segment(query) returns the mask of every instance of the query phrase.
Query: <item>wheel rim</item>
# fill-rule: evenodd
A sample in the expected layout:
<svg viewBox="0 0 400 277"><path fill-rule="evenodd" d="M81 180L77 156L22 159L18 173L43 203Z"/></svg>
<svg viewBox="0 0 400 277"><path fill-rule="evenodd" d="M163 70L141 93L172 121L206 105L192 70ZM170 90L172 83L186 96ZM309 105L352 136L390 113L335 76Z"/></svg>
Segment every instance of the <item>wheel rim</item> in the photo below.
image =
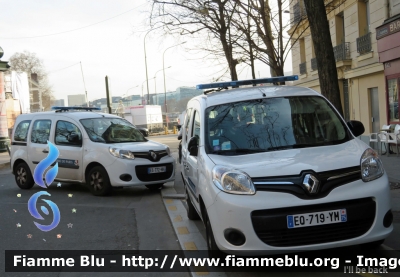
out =
<svg viewBox="0 0 400 277"><path fill-rule="evenodd" d="M24 185L26 182L26 177L27 173L25 169L22 167L20 167L17 171L17 182L18 180L19 184Z"/></svg>
<svg viewBox="0 0 400 277"><path fill-rule="evenodd" d="M100 172L96 171L91 174L91 185L95 191L101 190L102 189L104 184L103 182L103 178Z"/></svg>

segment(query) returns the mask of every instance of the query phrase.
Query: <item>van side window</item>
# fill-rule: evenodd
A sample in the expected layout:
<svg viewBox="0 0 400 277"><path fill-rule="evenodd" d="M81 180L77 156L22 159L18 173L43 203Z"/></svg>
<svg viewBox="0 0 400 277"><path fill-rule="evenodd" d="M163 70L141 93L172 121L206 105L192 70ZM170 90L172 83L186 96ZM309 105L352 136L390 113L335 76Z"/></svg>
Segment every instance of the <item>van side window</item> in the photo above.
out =
<svg viewBox="0 0 400 277"><path fill-rule="evenodd" d="M199 112L195 111L193 123L192 133L192 137L197 137L198 139L198 145L202 145L200 143L200 117Z"/></svg>
<svg viewBox="0 0 400 277"><path fill-rule="evenodd" d="M51 120L36 120L34 123L32 130L31 137L31 142L34 143L42 144L46 144L48 139L49 139L50 133L51 124Z"/></svg>
<svg viewBox="0 0 400 277"><path fill-rule="evenodd" d="M17 127L14 134L14 141L23 142L27 142L27 138L29 127L31 122L30 120L26 120L20 122Z"/></svg>
<svg viewBox="0 0 400 277"><path fill-rule="evenodd" d="M74 124L70 122L59 120L56 125L55 136L55 144L59 145L76 146L81 146L82 144L82 136L80 131L78 127Z"/></svg>
<svg viewBox="0 0 400 277"><path fill-rule="evenodd" d="M191 117L192 108L189 108L186 113L185 124L185 135L186 133L185 141L187 144L188 138L189 128L189 124Z"/></svg>

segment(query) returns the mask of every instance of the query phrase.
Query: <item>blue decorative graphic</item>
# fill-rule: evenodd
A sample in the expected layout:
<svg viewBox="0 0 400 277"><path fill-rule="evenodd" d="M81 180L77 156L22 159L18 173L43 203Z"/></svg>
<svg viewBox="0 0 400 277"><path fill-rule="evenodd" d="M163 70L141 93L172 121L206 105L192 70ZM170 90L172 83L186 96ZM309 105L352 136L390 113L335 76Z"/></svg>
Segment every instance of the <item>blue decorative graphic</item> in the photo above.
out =
<svg viewBox="0 0 400 277"><path fill-rule="evenodd" d="M53 202L49 200L43 199L41 200L45 202L50 206L50 207L53 212L54 218L53 217L53 222L49 225L43 225L36 222L34 222L37 227L38 228L42 231L46 232L56 228L60 221L60 212L57 205ZM28 209L31 215L37 219L42 220L44 219L38 212L36 208L37 201L40 196L45 195L51 196L48 192L42 191L40 191L31 196L31 197L28 202ZM48 209L44 206L41 206L41 209L47 216L49 213Z"/></svg>
<svg viewBox="0 0 400 277"><path fill-rule="evenodd" d="M43 176L46 169L56 162L59 155L59 150L51 142L47 141L49 147L49 151L48 156L39 163L35 169L34 174L34 180L36 184L43 188L48 188L54 180L58 172L58 162L52 168L48 170L45 176L45 182L44 184ZM61 218L59 208L53 201L42 199L42 201L46 202L50 207L53 213L53 222L49 225L44 225L34 222L38 229L42 231L47 232L57 227L59 223ZM39 213L36 207L38 198L43 195L52 196L48 192L40 191L31 196L28 202L28 209L31 215L35 218L41 220L45 220ZM41 206L41 210L45 215L49 215L49 210L45 206Z"/></svg>
<svg viewBox="0 0 400 277"><path fill-rule="evenodd" d="M44 188L46 188L51 185L51 184L54 180L55 179L58 172L58 163L55 164L53 168L49 169L45 176L46 185L43 180L43 175L46 169L54 163L57 159L59 155L59 152L55 145L54 146L51 142L47 141L47 143L49 147L49 151L48 156L39 163L35 169L34 174L34 179L35 183Z"/></svg>

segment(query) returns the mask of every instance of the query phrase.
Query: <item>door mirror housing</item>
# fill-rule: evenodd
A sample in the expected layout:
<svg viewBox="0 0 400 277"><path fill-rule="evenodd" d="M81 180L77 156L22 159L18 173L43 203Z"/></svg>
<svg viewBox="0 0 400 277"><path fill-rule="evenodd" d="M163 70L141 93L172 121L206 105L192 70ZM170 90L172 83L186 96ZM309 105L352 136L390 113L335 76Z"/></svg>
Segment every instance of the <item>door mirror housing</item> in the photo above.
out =
<svg viewBox="0 0 400 277"><path fill-rule="evenodd" d="M357 137L361 135L365 132L365 129L362 122L354 120L350 120L352 121L348 121L347 124L350 129L355 137Z"/></svg>
<svg viewBox="0 0 400 277"><path fill-rule="evenodd" d="M67 139L69 140L67 141L75 144L79 144L80 142L80 138L78 134L74 133L73 133L69 135L68 135Z"/></svg>
<svg viewBox="0 0 400 277"><path fill-rule="evenodd" d="M196 137L192 137L189 141L188 146L188 150L191 156L197 156L198 152L198 137L194 136Z"/></svg>

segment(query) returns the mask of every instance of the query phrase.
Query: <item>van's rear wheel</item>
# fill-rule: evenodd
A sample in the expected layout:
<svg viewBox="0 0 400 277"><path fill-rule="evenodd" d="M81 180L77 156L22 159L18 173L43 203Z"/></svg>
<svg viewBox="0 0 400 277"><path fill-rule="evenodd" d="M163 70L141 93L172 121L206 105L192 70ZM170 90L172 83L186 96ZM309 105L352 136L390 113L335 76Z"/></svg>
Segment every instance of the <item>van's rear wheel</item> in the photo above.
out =
<svg viewBox="0 0 400 277"><path fill-rule="evenodd" d="M91 191L93 195L98 196L105 196L110 194L111 190L111 186L107 172L102 166L95 166L90 170L86 179L89 185Z"/></svg>
<svg viewBox="0 0 400 277"><path fill-rule="evenodd" d="M15 179L18 186L22 189L31 189L34 185L34 180L32 176L31 172L28 165L24 162L20 162L15 168Z"/></svg>

